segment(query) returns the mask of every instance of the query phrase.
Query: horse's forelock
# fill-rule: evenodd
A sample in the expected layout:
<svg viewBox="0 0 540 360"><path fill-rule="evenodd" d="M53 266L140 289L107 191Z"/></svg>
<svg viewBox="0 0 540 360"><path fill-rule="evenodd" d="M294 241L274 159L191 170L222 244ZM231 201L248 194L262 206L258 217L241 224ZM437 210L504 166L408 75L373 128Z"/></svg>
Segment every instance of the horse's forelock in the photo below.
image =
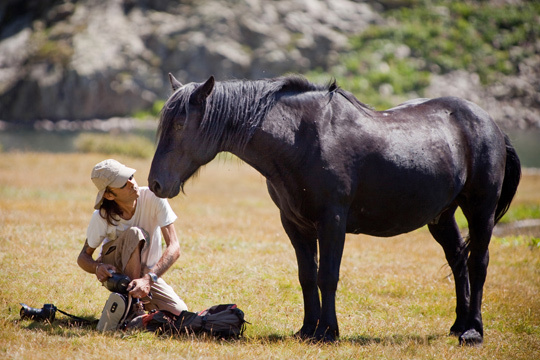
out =
<svg viewBox="0 0 540 360"><path fill-rule="evenodd" d="M162 133L167 132L173 125L175 120L183 111L188 112L189 99L192 92L195 88L196 84L192 83L185 85L174 92L165 103L160 113L160 117L157 134L158 138L160 138Z"/></svg>

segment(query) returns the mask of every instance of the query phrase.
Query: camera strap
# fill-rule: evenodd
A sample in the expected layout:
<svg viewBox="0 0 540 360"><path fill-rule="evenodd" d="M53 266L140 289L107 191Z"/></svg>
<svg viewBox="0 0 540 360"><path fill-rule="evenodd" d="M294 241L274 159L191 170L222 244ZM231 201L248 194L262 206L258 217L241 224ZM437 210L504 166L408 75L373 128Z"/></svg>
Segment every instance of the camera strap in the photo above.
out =
<svg viewBox="0 0 540 360"><path fill-rule="evenodd" d="M90 325L97 322L99 320L90 320L79 317L68 313L63 311L63 310L57 308L57 311L83 324L87 324Z"/></svg>
<svg viewBox="0 0 540 360"><path fill-rule="evenodd" d="M39 309L30 307L24 303L20 303L21 307L20 313L21 319L32 319L38 321L46 321L53 322L55 319L55 315L56 311L57 311L75 320L82 325L82 324L86 324L90 325L98 321L96 320L90 320L70 314L62 310L58 309L55 305L51 304L44 304L43 308Z"/></svg>

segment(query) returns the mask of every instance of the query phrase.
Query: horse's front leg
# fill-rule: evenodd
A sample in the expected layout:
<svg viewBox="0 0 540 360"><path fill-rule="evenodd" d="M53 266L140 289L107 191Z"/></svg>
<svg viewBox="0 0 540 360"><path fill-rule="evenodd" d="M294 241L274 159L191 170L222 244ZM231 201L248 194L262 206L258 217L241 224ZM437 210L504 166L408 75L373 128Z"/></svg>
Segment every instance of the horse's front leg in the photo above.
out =
<svg viewBox="0 0 540 360"><path fill-rule="evenodd" d="M314 336L319 320L321 307L317 285L317 242L315 230L311 233L299 230L297 226L282 215L281 218L282 224L295 250L298 266L299 281L302 288L304 303L304 319L302 328L294 335L304 338L310 338Z"/></svg>
<svg viewBox="0 0 540 360"><path fill-rule="evenodd" d="M318 274L318 285L321 292L322 303L322 307L319 324L315 334L316 340L333 341L339 336L339 330L336 313L335 298L339 276L340 265L345 241L346 219L342 212L333 211L327 213L325 217L320 221L318 228L318 233L320 253L320 266Z"/></svg>

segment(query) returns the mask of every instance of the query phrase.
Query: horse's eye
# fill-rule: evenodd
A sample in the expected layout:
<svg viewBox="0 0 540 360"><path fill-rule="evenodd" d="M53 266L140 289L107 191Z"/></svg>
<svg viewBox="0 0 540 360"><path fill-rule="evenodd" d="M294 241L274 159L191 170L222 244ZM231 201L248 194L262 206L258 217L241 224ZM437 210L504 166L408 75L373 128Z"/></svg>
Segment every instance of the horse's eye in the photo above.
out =
<svg viewBox="0 0 540 360"><path fill-rule="evenodd" d="M183 129L183 125L179 124L174 124L173 128L174 128L175 131L179 131Z"/></svg>

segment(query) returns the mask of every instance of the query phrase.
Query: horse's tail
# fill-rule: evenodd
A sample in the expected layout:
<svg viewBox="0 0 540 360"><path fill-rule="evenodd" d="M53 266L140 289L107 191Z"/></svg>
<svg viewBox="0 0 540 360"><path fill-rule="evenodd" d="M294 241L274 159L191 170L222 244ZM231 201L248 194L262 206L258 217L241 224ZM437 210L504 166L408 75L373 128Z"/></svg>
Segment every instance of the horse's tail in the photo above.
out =
<svg viewBox="0 0 540 360"><path fill-rule="evenodd" d="M507 135L505 135L506 152L507 156L506 158L505 173L502 188L495 215L495 225L503 217L508 210L510 205L517 190L517 188L521 178L521 164L517 154Z"/></svg>

